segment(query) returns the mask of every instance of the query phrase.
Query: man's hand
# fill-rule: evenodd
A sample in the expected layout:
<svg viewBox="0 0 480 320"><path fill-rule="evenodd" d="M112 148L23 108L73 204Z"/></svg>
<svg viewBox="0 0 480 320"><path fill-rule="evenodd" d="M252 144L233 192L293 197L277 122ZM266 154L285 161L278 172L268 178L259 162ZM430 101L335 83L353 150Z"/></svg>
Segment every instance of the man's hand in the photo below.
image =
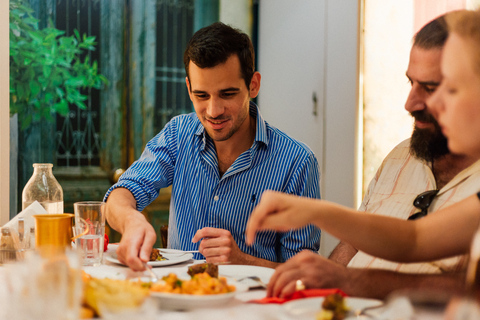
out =
<svg viewBox="0 0 480 320"><path fill-rule="evenodd" d="M307 289L310 288L342 288L347 278L347 270L346 268L327 259L311 251L305 250L296 255L283 264L277 267L268 284L267 293L267 297L285 297L294 293L297 280L301 280Z"/></svg>
<svg viewBox="0 0 480 320"><path fill-rule="evenodd" d="M144 262L148 262L150 258L150 254L153 246L156 240L156 234L152 226L148 223L144 217L140 214L128 219L128 223L125 224L125 228L118 248L116 251L119 261L128 266L135 271L141 271L145 270Z"/></svg>
<svg viewBox="0 0 480 320"><path fill-rule="evenodd" d="M312 223L317 210L315 205L319 200L292 195L274 191L268 190L262 194L260 202L254 209L249 218L246 229L246 242L249 246L254 243L255 236L258 231L266 230L287 231L293 229L298 229Z"/></svg>
<svg viewBox="0 0 480 320"><path fill-rule="evenodd" d="M195 243L201 240L199 248L200 253L205 256L207 262L212 263L224 263L245 264L247 254L243 253L238 247L230 232L224 229L206 227L197 231L192 240Z"/></svg>
<svg viewBox="0 0 480 320"><path fill-rule="evenodd" d="M108 222L111 227L121 233L122 237L117 252L118 259L121 263L125 264L135 271L141 271L145 270L144 262L149 261L150 254L153 246L156 240L156 234L153 228L147 221L141 212L136 210L136 201L133 195L128 189L122 188L117 188L111 192L107 200L106 207L106 217Z"/></svg>

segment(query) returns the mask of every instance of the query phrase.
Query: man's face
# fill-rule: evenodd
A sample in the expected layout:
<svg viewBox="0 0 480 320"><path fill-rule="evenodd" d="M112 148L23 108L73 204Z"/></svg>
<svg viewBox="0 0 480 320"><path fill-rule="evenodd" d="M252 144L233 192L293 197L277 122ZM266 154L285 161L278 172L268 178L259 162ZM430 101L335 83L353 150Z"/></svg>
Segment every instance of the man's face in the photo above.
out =
<svg viewBox="0 0 480 320"><path fill-rule="evenodd" d="M239 135L248 130L248 121L244 121L249 117L249 99L257 96L260 83L260 75L257 73L253 78L249 89L247 88L244 80L241 76L240 62L236 55L231 55L226 62L211 68L200 68L191 61L189 65L189 77L186 81L189 94L198 117L210 137L215 141L227 141L238 132Z"/></svg>
<svg viewBox="0 0 480 320"><path fill-rule="evenodd" d="M405 109L415 118L414 128L411 139L410 148L412 154L418 158L429 161L449 153L446 139L443 135L437 122L433 116L428 112L426 102L440 84L442 77L440 68L442 49L424 49L414 46L411 51L409 64L406 74L412 86L410 93L405 104Z"/></svg>

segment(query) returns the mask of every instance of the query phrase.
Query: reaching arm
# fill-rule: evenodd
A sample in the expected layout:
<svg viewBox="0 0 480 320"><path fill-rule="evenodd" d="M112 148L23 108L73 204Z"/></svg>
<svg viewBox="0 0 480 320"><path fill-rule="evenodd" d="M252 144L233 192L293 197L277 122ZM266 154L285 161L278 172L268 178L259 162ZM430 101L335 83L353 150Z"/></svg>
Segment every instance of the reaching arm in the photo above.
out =
<svg viewBox="0 0 480 320"><path fill-rule="evenodd" d="M407 262L431 260L464 253L468 251L473 235L478 226L480 219L480 202L475 194L460 202L415 221L405 221L389 217L367 214L360 214L355 210L326 201L302 198L270 191L264 193L259 204L254 210L247 225L246 235L248 244L253 243L256 230L272 229L277 230L286 230L303 226L309 223L313 223L341 240L349 243L356 248L375 256L394 261Z"/></svg>
<svg viewBox="0 0 480 320"><path fill-rule="evenodd" d="M401 273L387 270L375 269L368 269L348 268L348 277L349 281L345 282L345 286L344 291L351 296L356 296L381 299L385 298L392 292L403 289L414 290L428 290L461 294L465 287L465 274L454 273L448 274L417 274Z"/></svg>
<svg viewBox="0 0 480 320"><path fill-rule="evenodd" d="M451 293L461 293L464 288L465 281L463 273L447 274L413 274L401 273L387 270L371 269L347 268L315 253L304 251L277 267L269 282L267 290L267 296L275 296L285 297L291 295L295 290L296 281L301 279L306 288L338 288L351 296L383 299L394 291L401 289L419 289L438 290Z"/></svg>

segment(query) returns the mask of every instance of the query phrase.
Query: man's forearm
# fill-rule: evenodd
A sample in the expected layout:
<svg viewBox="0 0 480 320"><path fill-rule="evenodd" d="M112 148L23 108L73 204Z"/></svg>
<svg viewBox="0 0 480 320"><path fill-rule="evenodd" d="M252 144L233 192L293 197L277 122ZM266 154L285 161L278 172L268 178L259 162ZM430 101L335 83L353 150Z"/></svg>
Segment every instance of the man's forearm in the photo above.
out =
<svg viewBox="0 0 480 320"><path fill-rule="evenodd" d="M402 289L419 289L436 290L453 293L461 293L464 291L465 273L433 274L412 274L395 272L386 270L374 269L364 269L348 268L348 280L344 282L342 289L347 294L353 296L372 298L383 299L394 291Z"/></svg>
<svg viewBox="0 0 480 320"><path fill-rule="evenodd" d="M236 263L246 265L252 265L266 267L272 268L276 268L280 263L271 261L264 259L252 256L245 253L244 254L240 261L236 261L233 263Z"/></svg>
<svg viewBox="0 0 480 320"><path fill-rule="evenodd" d="M112 228L119 232L123 234L125 228L125 224L128 223L128 220L134 218L145 218L142 214L136 210L136 201L134 197L131 192L127 189L123 188L117 188L111 192L107 200L106 207L106 217L109 224Z"/></svg>
<svg viewBox="0 0 480 320"><path fill-rule="evenodd" d="M335 248L332 252L329 257L329 259L335 262L344 266L347 266L350 261L353 257L353 256L359 251L349 244L342 242L340 242Z"/></svg>

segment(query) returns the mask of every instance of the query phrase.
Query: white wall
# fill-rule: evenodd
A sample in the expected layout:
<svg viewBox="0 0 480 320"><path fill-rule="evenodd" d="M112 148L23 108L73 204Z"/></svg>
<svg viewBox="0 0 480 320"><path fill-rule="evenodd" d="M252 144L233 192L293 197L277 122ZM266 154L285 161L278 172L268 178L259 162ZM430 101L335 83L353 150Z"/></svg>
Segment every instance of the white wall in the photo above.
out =
<svg viewBox="0 0 480 320"><path fill-rule="evenodd" d="M322 198L351 207L357 207L358 191L356 180L358 163L356 146L358 113L358 38L359 0L354 0L260 0L259 24L258 68L262 76L262 84L258 101L261 112L268 122L309 145L316 154L322 171L321 184ZM323 232L320 253L327 256L339 241ZM313 115L314 103L311 99L314 91L317 96L317 116Z"/></svg>
<svg viewBox="0 0 480 320"><path fill-rule="evenodd" d="M0 46L0 126L0 210L0 226L6 223L9 219L9 152L5 152L9 150L9 64L9 44L8 28L9 16L9 1L0 1L0 41L3 45Z"/></svg>

